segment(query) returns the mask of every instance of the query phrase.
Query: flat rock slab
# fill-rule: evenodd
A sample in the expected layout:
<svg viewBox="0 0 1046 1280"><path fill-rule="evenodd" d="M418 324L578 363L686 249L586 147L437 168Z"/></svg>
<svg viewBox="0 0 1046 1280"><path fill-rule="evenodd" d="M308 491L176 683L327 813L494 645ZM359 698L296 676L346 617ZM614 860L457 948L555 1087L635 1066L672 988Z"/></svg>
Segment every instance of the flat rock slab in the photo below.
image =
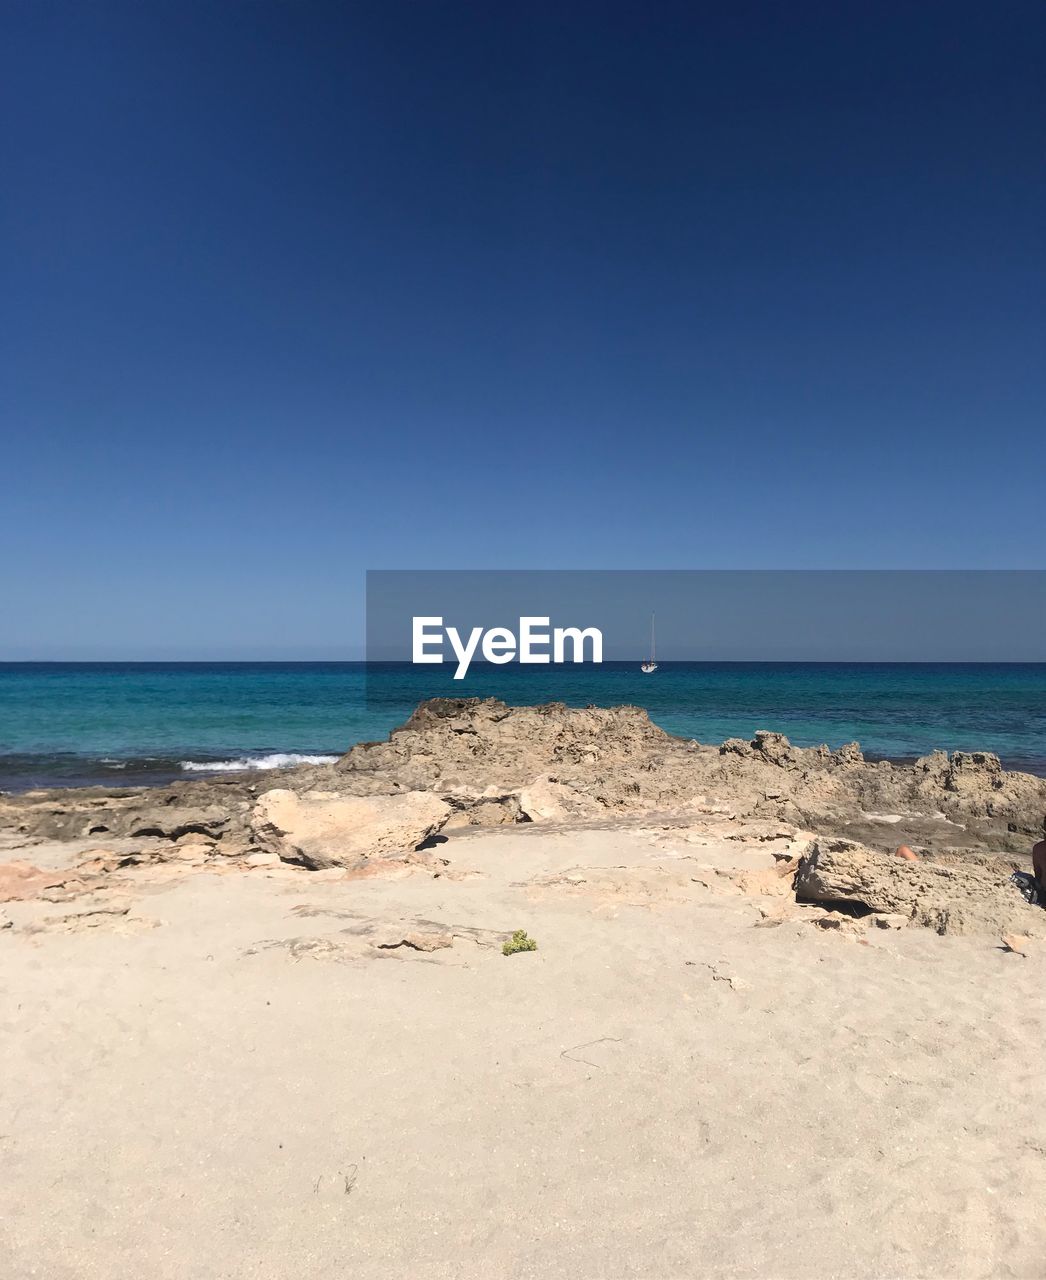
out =
<svg viewBox="0 0 1046 1280"><path fill-rule="evenodd" d="M307 792L302 795L278 788L261 794L251 816L251 829L259 847L285 860L315 869L335 867L357 868L373 857L407 855L442 827L451 813L450 805L431 793L411 792L399 795L358 797L325 792Z"/></svg>

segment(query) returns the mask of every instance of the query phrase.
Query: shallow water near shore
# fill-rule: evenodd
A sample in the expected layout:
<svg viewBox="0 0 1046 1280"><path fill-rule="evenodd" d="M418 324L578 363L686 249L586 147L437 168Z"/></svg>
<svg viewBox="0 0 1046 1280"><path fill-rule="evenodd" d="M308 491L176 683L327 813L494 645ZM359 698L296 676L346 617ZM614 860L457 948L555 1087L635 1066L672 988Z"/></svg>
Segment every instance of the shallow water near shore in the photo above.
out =
<svg viewBox="0 0 1046 1280"><path fill-rule="evenodd" d="M1046 664L665 663L649 677L634 662L572 667L474 667L465 682L452 679L452 667L328 663L0 663L0 791L45 786L156 784L241 768L263 769L337 756L357 742L384 738L424 698L434 696L497 696L511 703L531 704L554 700L577 706L628 703L641 706L668 732L712 743L764 729L780 730L801 746L859 741L869 758L911 759L935 749L994 751L1008 767L1046 776Z"/></svg>

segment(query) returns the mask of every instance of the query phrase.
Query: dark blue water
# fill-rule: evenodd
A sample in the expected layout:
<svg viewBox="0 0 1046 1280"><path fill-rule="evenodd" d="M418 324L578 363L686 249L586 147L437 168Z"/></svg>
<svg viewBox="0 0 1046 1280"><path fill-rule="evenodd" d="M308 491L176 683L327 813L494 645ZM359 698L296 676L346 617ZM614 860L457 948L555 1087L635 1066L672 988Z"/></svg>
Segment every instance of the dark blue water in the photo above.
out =
<svg viewBox="0 0 1046 1280"><path fill-rule="evenodd" d="M783 732L801 746L859 740L868 755L907 760L936 748L994 750L1008 766L1046 775L1046 664L955 664L667 663L649 677L631 663L560 667L473 667L464 683L452 680L452 667L394 665L366 668L360 663L15 664L0 664L0 789L15 790L32 786L163 782L213 769L274 767L298 757L335 757L357 741L383 738L422 698L437 695L495 695L515 704L559 700L572 705L630 703L646 707L654 721L670 732L712 743L765 728Z"/></svg>

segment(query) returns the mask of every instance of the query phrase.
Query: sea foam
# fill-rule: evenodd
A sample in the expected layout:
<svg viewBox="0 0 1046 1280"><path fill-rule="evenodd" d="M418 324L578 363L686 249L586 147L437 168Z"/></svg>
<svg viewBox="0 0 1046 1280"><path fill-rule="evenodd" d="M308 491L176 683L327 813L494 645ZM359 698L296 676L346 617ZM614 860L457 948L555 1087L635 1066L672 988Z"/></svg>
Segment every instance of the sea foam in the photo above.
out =
<svg viewBox="0 0 1046 1280"><path fill-rule="evenodd" d="M180 766L183 770L191 772L236 772L250 770L269 770L305 764L317 765L335 762L340 757L333 755L319 755L292 753L272 753L267 755L217 761L199 761L185 760L180 762Z"/></svg>

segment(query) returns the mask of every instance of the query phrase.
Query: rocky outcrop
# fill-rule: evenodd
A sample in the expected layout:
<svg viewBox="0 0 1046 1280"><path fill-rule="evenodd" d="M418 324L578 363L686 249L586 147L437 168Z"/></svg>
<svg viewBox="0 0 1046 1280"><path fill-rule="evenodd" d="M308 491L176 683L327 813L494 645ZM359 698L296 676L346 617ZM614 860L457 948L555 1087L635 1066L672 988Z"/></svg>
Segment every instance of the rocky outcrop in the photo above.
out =
<svg viewBox="0 0 1046 1280"><path fill-rule="evenodd" d="M328 770L331 788L357 792L432 789L464 811L494 792L519 796L521 816L537 821L680 809L704 801L749 817L783 820L836 835L855 828L864 840L889 846L904 836L922 846L1023 851L1040 830L1046 807L1046 780L1002 770L996 757L983 753L936 753L909 767L865 760L856 742L836 749L795 747L783 734L761 730L750 740L730 739L717 749L671 736L653 725L645 711L632 707L570 709L560 704L513 708L495 699L441 699L427 701L384 743L359 745ZM890 821L877 823L876 814L890 815Z"/></svg>
<svg viewBox="0 0 1046 1280"><path fill-rule="evenodd" d="M571 708L561 704L513 708L496 699L440 698L425 702L384 742L359 744L333 765L297 767L267 775L262 787L256 774L190 781L158 789L52 791L0 798L0 828L23 836L64 839L141 835L171 842L193 834L217 842L220 853L264 847L275 838L256 820L258 792L277 788L299 797L322 791L342 799L391 799L421 792L450 809L448 825L455 828L516 822L584 821L647 813L677 815L704 807L752 820L778 821L886 849L906 842L921 850L963 849L1024 853L1039 835L1046 806L1046 780L1003 770L997 757L981 752L934 753L908 766L866 761L856 742L837 749L796 747L782 734L767 730L714 747L672 736L653 724L645 711L632 706Z"/></svg>
<svg viewBox="0 0 1046 1280"><path fill-rule="evenodd" d="M593 770L649 762L677 741L652 724L646 712L633 706L574 709L555 703L534 707L510 707L497 699L439 698L422 703L402 727L393 731L386 742L358 744L331 768L343 778L377 774L401 786L424 779L429 788L450 789L511 780L519 786L551 768Z"/></svg>
<svg viewBox="0 0 1046 1280"><path fill-rule="evenodd" d="M1040 907L1028 905L1009 880L1010 869L1003 861L965 862L958 865L926 858L912 861L869 850L847 840L817 839L799 863L794 884L797 900L825 904L847 903L889 916L899 916L942 934L993 933L1012 931L1025 935L1046 936L1046 917Z"/></svg>
<svg viewBox="0 0 1046 1280"><path fill-rule="evenodd" d="M287 789L275 789L260 795L251 816L251 830L259 848L277 855L282 860L315 869L334 867L357 868L372 857L389 857L411 853L442 826L452 812L449 805L430 793L414 792L396 796L354 797L325 792L307 792L301 795Z"/></svg>

